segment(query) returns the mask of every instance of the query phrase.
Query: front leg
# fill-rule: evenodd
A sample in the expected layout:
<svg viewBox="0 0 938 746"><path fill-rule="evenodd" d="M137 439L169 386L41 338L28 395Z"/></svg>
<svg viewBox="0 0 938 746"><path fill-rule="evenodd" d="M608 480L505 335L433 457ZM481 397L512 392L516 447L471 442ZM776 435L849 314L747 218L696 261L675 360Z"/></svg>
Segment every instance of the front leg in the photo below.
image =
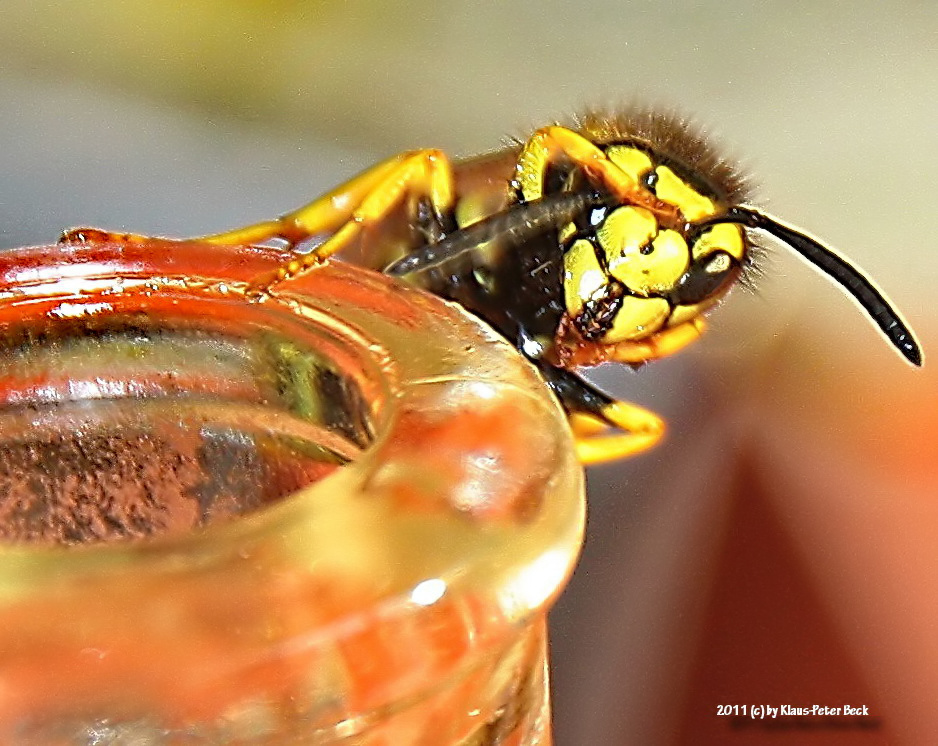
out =
<svg viewBox="0 0 938 746"><path fill-rule="evenodd" d="M274 238L284 239L291 248L312 237L332 234L307 254L295 254L270 276L255 280L255 284L264 290L277 283L299 276L328 257L345 249L367 231L377 227L405 200L412 200L418 210L413 222L420 243L429 236L438 238L454 228L455 183L451 165L447 156L439 150L420 150L399 155L359 175L343 185L310 203L273 220L201 238L209 242L229 244L257 243Z"/></svg>
<svg viewBox="0 0 938 746"><path fill-rule="evenodd" d="M366 231L378 228L405 200L416 208L412 220L415 246L441 239L456 228L454 213L455 187L452 167L447 156L439 150L420 150L400 154L366 171L330 192L304 206L276 218L221 233L198 237L194 240L227 245L246 245L260 243L273 239L283 239L291 249L310 238L325 237L309 254L293 253L274 273L254 279L253 286L265 293L275 284L301 275L333 254L340 252L354 242ZM74 242L112 240L125 241L144 241L146 237L130 234L112 233L95 229L81 228L67 231L60 240Z"/></svg>
<svg viewBox="0 0 938 746"><path fill-rule="evenodd" d="M654 446L664 435L665 425L662 419L652 412L628 402L616 400L595 388L575 374L563 369L544 364L540 366L542 374L568 413L574 434L578 458L584 464L602 463L638 454Z"/></svg>
<svg viewBox="0 0 938 746"><path fill-rule="evenodd" d="M551 167L560 166L579 168L595 186L601 188L622 204L641 206L656 215L662 224L669 225L680 223L679 210L674 206L660 200L609 159L601 148L581 134L561 126L550 126L537 130L524 145L518 160L512 185L518 200L524 202L540 199L544 196L548 172Z"/></svg>

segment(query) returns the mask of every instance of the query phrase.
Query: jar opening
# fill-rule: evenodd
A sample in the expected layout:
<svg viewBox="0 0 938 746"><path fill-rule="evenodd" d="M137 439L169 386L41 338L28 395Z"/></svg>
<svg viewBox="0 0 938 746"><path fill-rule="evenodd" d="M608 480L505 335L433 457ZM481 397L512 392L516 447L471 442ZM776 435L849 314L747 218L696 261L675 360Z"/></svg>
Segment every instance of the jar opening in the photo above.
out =
<svg viewBox="0 0 938 746"><path fill-rule="evenodd" d="M334 332L288 312L282 305L250 303L237 294L208 290L176 296L173 303L153 304L162 291L151 287L142 293L126 288L118 295L83 291L80 297L49 298L33 289L29 303L20 303L17 316L0 326L0 453L0 541L61 545L133 540L186 532L258 510L317 481L356 457L374 438L381 388L379 378L360 355Z"/></svg>

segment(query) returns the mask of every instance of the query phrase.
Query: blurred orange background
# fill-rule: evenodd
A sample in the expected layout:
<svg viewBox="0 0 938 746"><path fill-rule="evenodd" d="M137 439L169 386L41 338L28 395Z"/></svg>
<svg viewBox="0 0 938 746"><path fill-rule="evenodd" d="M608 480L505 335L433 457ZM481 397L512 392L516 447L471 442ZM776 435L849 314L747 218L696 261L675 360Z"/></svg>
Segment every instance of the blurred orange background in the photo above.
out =
<svg viewBox="0 0 938 746"><path fill-rule="evenodd" d="M581 7L555 0L506 3L196 0L177 6L111 0L80 4L6 1L0 35L0 246L45 243L67 226L89 224L156 234L192 235L270 217L307 200L382 157L414 147L442 147L456 154L474 154L587 105L649 100L700 118L753 173L766 209L828 241L875 277L919 335L927 362L921 371L904 364L843 294L784 250L772 251L757 293L738 291L712 317L712 330L696 348L635 373L604 367L594 378L613 392L665 414L671 429L665 445L635 460L591 470L589 537L581 564L553 616L553 682L556 744L933 743L938 727L938 489L938 370L930 357L938 347L934 229L938 151L935 145L938 5L818 2L795 11L787 3L626 4L603 0ZM716 716L718 705L868 706L870 717L758 721Z"/></svg>

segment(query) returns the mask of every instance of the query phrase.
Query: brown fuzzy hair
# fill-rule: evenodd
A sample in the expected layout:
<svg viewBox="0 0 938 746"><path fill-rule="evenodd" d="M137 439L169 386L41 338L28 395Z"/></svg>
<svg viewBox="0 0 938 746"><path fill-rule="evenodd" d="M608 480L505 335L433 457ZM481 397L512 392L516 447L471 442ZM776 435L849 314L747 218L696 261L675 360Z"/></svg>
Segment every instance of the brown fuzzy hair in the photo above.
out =
<svg viewBox="0 0 938 746"><path fill-rule="evenodd" d="M660 156L663 160L675 163L685 171L703 179L726 204L733 205L747 203L751 198L751 184L738 167L721 155L701 129L686 118L669 111L663 112L645 108L589 111L574 117L572 127L597 144L604 145L619 142L637 142Z"/></svg>

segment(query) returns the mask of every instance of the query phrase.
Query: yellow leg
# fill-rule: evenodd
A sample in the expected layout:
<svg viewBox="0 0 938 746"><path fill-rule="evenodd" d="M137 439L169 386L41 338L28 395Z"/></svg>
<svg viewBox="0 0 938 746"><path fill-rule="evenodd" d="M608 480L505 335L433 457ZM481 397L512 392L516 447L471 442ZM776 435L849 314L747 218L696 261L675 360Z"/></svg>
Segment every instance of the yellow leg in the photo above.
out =
<svg viewBox="0 0 938 746"><path fill-rule="evenodd" d="M570 421L575 437L578 458L584 465L616 460L638 454L654 446L664 436L665 426L663 420L653 413L631 403L620 401L613 401L601 410L602 419L591 413L575 413L570 415ZM618 432L608 432L611 425L618 428Z"/></svg>
<svg viewBox="0 0 938 746"><path fill-rule="evenodd" d="M585 407L571 413L569 418L575 437L578 457L583 464L601 463L635 455L655 446L663 436L666 428L663 420L648 410L628 402L613 400L603 401L592 398L577 398L568 391L566 398L568 403L577 401ZM616 345L611 353L605 352L602 360L585 361L579 364L594 364L608 360L637 365L672 354L698 339L705 327L704 322L698 318L663 331L646 340L638 342L624 342ZM619 431L610 432L611 427Z"/></svg>
<svg viewBox="0 0 938 746"><path fill-rule="evenodd" d="M657 415L634 404L613 399L570 371L541 363L538 367L547 383L564 406L574 433L578 458L585 464L615 460L637 454L655 445L664 436L665 424Z"/></svg>
<svg viewBox="0 0 938 746"><path fill-rule="evenodd" d="M677 208L658 199L646 189L641 188L629 175L608 159L603 151L587 138L569 129L559 126L549 126L536 131L526 143L519 158L513 184L527 202L542 198L546 175L549 167L565 159L580 168L593 181L604 188L623 203L645 207L658 216L660 221L666 225L677 224L679 217Z"/></svg>
<svg viewBox="0 0 938 746"><path fill-rule="evenodd" d="M200 240L225 244L245 244L262 242L274 238L283 239L292 247L311 237L332 234L309 254L296 255L283 265L265 284L291 278L345 248L365 231L381 223L405 198L426 199L439 220L452 212L455 200L452 168L446 155L439 150L421 150L401 154L382 163L314 201L276 219L204 237Z"/></svg>

